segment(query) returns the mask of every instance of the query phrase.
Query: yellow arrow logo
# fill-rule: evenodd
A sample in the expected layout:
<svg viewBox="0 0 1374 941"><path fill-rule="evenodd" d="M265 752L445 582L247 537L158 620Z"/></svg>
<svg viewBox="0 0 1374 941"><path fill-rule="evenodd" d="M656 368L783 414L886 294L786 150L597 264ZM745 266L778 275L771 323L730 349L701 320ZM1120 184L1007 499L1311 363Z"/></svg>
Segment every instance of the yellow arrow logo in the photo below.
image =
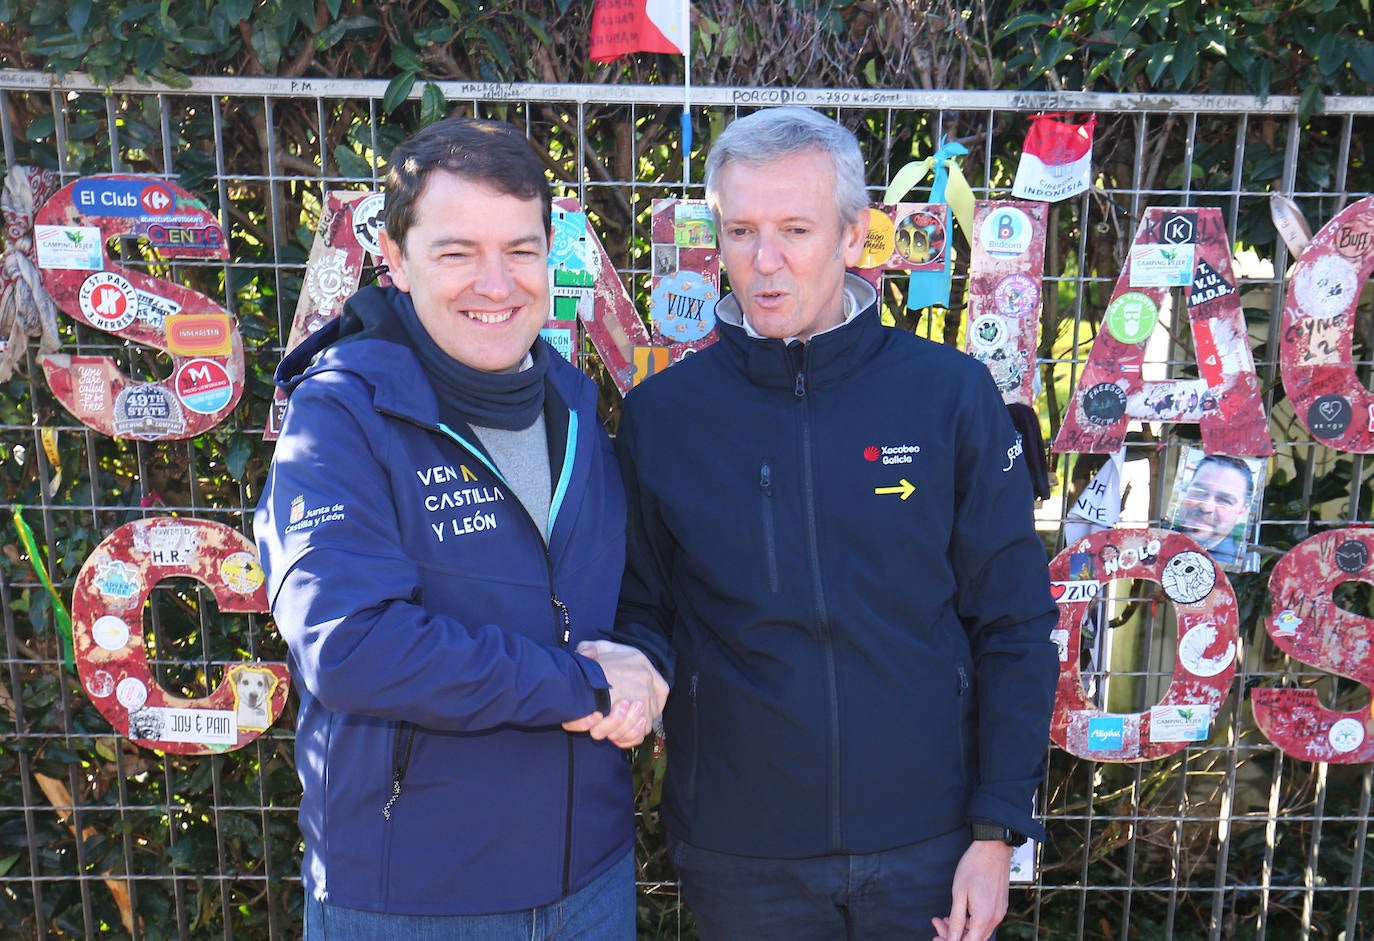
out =
<svg viewBox="0 0 1374 941"><path fill-rule="evenodd" d="M460 464L461 475L464 482L476 482L478 477L464 465Z"/></svg>
<svg viewBox="0 0 1374 941"><path fill-rule="evenodd" d="M900 480L899 486L875 488L875 494L881 495L886 494L899 494L901 500L905 501L916 489L915 485L904 478Z"/></svg>

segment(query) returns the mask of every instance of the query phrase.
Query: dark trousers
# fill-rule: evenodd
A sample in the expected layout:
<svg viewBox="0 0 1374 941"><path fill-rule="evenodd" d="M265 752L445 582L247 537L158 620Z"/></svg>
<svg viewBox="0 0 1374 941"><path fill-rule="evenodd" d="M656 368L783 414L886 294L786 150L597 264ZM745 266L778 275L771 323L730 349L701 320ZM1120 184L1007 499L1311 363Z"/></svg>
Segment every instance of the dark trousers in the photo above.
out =
<svg viewBox="0 0 1374 941"><path fill-rule="evenodd" d="M972 840L966 827L949 834L886 851L859 855L832 855L799 859L757 858L713 852L669 837L670 854L682 883L685 900L695 919L701 941L837 941L844 938L853 941L927 941L936 935L930 920L950 915L953 876L960 858Z"/></svg>

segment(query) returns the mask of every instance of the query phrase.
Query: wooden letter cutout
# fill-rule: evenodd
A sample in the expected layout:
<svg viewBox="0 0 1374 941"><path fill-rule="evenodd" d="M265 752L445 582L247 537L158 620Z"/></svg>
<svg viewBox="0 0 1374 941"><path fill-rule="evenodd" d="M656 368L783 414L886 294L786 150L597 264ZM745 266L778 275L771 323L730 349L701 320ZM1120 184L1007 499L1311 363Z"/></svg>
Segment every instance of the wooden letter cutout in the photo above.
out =
<svg viewBox="0 0 1374 941"><path fill-rule="evenodd" d="M124 376L111 357L47 354L40 360L54 395L84 424L109 437L150 440L191 438L212 429L235 408L244 387L244 351L235 319L213 300L191 289L120 266L111 261L105 244L113 237L145 238L163 257L228 259L228 245L223 229L201 201L175 184L153 177L105 174L78 179L53 195L35 215L36 232L51 246L47 260L40 244L39 257L43 283L55 302L73 318L103 332L168 353L175 363L171 377L156 382L135 382ZM91 249L88 256L71 250L84 242Z"/></svg>
<svg viewBox="0 0 1374 941"><path fill-rule="evenodd" d="M1149 208L1145 214L1053 448L1054 452L1111 453L1121 448L1130 420L1200 423L1205 451L1239 456L1272 454L1272 448L1249 343L1249 336L1237 292L1229 241L1219 209ZM1183 287L1198 358L1199 378L1144 381L1141 374L1146 342L1175 285Z"/></svg>
<svg viewBox="0 0 1374 941"><path fill-rule="evenodd" d="M1265 626L1276 645L1296 661L1347 677L1368 687L1374 687L1374 620L1347 612L1337 606L1332 593L1339 584L1352 581L1374 583L1371 554L1374 550L1374 533L1366 529L1347 528L1320 533L1303 541L1280 557L1270 577L1272 610ZM1255 721L1266 737L1286 754L1301 761L1352 764L1374 762L1374 715L1369 707L1346 712L1323 707L1315 690L1265 687L1251 690Z"/></svg>
<svg viewBox="0 0 1374 941"><path fill-rule="evenodd" d="M1049 565L1053 592L1060 605L1060 620L1052 635L1060 651L1060 675L1050 736L1056 745L1079 757L1108 762L1135 762L1160 758L1180 751L1190 743L1204 741L1234 677L1239 640L1236 598L1222 570L1195 542L1182 534L1156 529L1116 529L1097 532L1067 547ZM1095 707L1082 683L1079 660L1082 622L1091 602L1112 578L1141 578L1159 582L1176 611L1178 652L1170 684L1162 700L1149 710L1137 713L1107 713Z"/></svg>
<svg viewBox="0 0 1374 941"><path fill-rule="evenodd" d="M1356 307L1363 287L1374 270L1374 197L1366 197L1346 207L1318 232L1293 270L1286 296L1281 332L1280 361L1282 383L1298 419L1313 437L1339 451L1374 453L1374 395L1363 385L1353 369L1352 350Z"/></svg>
<svg viewBox="0 0 1374 941"><path fill-rule="evenodd" d="M191 700L165 691L152 674L144 641L143 610L151 590L163 579L187 576L210 586L221 612L265 613L269 610L262 571L254 546L241 532L222 524L198 519L165 517L133 521L115 530L92 551L77 576L72 603L74 650L79 677L91 700L117 731L144 747L175 754L200 755L234 750L250 743L277 720L285 706L290 680L285 663L246 662L228 667L218 687L206 697Z"/></svg>
<svg viewBox="0 0 1374 941"><path fill-rule="evenodd" d="M669 198L652 200L652 265L650 321L652 342L665 350L672 363L715 342L717 338L715 307L721 296L720 257L714 227L705 200Z"/></svg>
<svg viewBox="0 0 1374 941"><path fill-rule="evenodd" d="M1035 381L1048 210L1046 202L976 201L969 281L969 310L965 344L966 351L987 366L1007 404L1019 403L1035 408Z"/></svg>
<svg viewBox="0 0 1374 941"><path fill-rule="evenodd" d="M328 190L325 196L292 324L283 354L288 353L305 339L341 313L346 300L357 291L367 253L380 258L377 231L384 203L381 192ZM264 440L278 439L285 414L287 397L281 389L275 389Z"/></svg>

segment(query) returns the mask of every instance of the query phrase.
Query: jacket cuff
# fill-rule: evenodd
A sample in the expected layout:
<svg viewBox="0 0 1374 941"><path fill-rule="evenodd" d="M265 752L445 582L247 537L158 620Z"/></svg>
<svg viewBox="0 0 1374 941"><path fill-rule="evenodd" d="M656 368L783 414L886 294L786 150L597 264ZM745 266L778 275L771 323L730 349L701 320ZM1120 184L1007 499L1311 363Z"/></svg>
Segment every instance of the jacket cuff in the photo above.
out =
<svg viewBox="0 0 1374 941"><path fill-rule="evenodd" d="M610 685L600 665L595 660L573 652L572 657L584 676L593 699L592 706L588 711L598 711L605 715L609 713L611 706ZM572 718L581 718L576 716Z"/></svg>
<svg viewBox="0 0 1374 941"><path fill-rule="evenodd" d="M971 797L966 810L967 823L977 822L990 823L1008 827L1038 842L1045 842L1048 832L1035 816L983 791L978 791Z"/></svg>
<svg viewBox="0 0 1374 941"><path fill-rule="evenodd" d="M595 696L596 704L596 710L602 714L603 716L609 714L612 705L609 688L594 687L593 691Z"/></svg>

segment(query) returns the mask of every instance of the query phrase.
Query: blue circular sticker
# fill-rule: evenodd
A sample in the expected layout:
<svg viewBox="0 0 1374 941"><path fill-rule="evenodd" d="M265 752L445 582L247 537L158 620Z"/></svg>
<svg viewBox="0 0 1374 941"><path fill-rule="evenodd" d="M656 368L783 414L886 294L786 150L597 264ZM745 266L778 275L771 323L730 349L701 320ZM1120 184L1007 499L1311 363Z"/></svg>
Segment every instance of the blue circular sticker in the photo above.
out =
<svg viewBox="0 0 1374 941"><path fill-rule="evenodd" d="M692 272L680 272L658 280L651 293L651 316L664 339L677 343L693 342L707 336L716 324L715 306L718 298L718 289L699 274Z"/></svg>

